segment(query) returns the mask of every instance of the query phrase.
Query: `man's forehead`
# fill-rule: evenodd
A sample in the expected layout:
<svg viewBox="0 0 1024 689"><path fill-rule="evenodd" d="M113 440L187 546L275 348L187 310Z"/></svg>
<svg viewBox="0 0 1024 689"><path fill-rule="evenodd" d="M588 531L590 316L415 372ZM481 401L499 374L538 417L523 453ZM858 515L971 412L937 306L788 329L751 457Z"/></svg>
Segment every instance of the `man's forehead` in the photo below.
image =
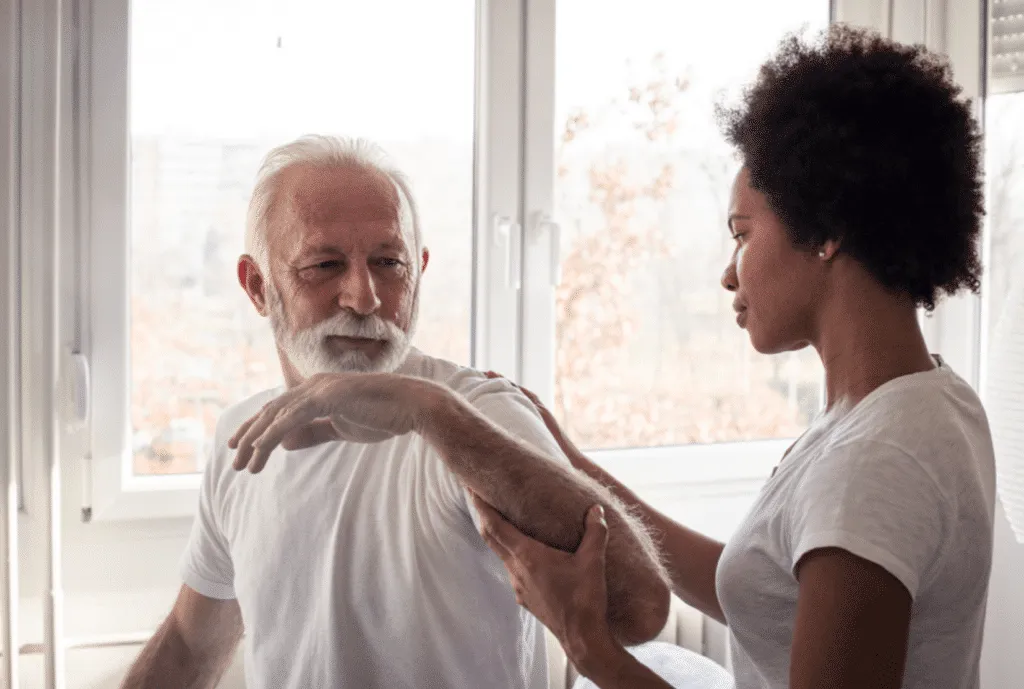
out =
<svg viewBox="0 0 1024 689"><path fill-rule="evenodd" d="M283 244L290 249L337 243L338 233L357 232L348 239L364 239L379 244L386 242L414 252L415 239L410 228L402 228L400 196L390 177L379 171L354 168L318 168L311 166L297 166L283 173L272 224L276 229L275 233L291 235Z"/></svg>
<svg viewBox="0 0 1024 689"><path fill-rule="evenodd" d="M393 183L387 175L377 171L358 168L331 168L308 166L297 166L284 172L281 182L279 202L283 209L291 212L294 216L306 222L316 224L327 223L337 220L397 220L400 203L398 194Z"/></svg>

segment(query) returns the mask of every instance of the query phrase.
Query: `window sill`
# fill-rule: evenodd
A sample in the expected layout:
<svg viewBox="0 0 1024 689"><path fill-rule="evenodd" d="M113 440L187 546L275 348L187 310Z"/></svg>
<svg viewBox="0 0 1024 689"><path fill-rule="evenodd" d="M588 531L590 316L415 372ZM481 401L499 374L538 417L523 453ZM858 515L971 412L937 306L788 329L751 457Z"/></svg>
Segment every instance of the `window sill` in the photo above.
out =
<svg viewBox="0 0 1024 689"><path fill-rule="evenodd" d="M100 522L176 518L192 518L196 515L201 474L138 476L131 473L128 458L114 455L97 461L92 470L92 492L87 492L83 515L86 521Z"/></svg>

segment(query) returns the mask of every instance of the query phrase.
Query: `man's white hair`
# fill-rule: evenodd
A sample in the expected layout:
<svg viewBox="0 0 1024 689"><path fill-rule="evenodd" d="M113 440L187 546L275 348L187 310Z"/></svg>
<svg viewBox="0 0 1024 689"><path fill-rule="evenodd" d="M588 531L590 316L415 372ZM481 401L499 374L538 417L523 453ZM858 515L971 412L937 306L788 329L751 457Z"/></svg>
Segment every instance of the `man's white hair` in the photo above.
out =
<svg viewBox="0 0 1024 689"><path fill-rule="evenodd" d="M359 168L384 174L393 184L399 201L398 216L401 233L411 240L413 256L409 258L417 277L421 269L422 239L418 213L408 180L404 174L394 166L389 157L381 147L367 140L321 135L307 135L269 151L259 169L247 213L245 245L246 252L253 257L264 276L269 277L269 259L267 241L268 226L278 194L282 173L293 166L305 164L329 168Z"/></svg>

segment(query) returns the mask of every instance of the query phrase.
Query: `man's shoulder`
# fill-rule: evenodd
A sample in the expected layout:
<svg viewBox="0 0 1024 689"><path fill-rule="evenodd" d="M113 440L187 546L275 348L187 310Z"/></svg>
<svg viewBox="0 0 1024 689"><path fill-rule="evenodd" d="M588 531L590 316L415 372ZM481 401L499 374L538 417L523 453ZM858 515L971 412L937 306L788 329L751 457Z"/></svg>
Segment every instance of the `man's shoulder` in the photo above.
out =
<svg viewBox="0 0 1024 689"><path fill-rule="evenodd" d="M282 393L284 386L280 386L273 388L267 389L252 395L226 408L217 419L214 442L216 451L220 451L241 424L257 413L267 403Z"/></svg>
<svg viewBox="0 0 1024 689"><path fill-rule="evenodd" d="M431 380L450 388L471 403L495 393L505 393L510 395L509 402L515 403L518 396L524 401L528 401L514 385L504 378L490 378L482 371L441 358L432 356L417 350L413 350L402 369L402 373Z"/></svg>

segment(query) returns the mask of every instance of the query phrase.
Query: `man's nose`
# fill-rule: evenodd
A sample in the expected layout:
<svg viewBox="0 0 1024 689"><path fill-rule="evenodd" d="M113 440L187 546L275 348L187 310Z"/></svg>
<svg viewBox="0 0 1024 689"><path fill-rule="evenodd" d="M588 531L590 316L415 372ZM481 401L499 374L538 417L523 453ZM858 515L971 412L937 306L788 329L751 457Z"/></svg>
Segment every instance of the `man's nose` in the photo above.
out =
<svg viewBox="0 0 1024 689"><path fill-rule="evenodd" d="M339 287L338 302L341 307L349 309L358 314L364 316L375 313L381 305L376 289L374 278L368 266L361 266L351 265L341 277L341 283Z"/></svg>

